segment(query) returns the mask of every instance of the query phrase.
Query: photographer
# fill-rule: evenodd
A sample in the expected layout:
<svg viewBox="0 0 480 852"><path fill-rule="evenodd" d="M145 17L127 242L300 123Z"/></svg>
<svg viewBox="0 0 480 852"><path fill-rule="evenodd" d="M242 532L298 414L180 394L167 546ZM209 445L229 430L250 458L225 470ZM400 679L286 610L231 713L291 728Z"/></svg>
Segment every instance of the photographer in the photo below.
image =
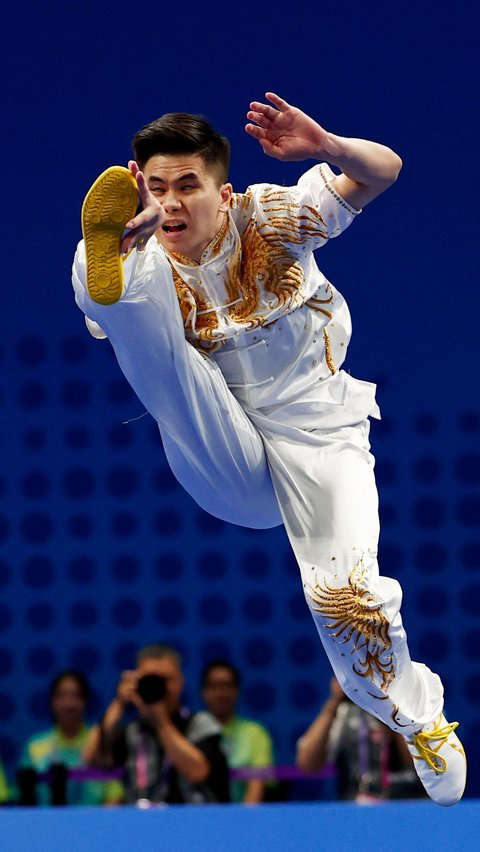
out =
<svg viewBox="0 0 480 852"><path fill-rule="evenodd" d="M363 803L386 799L396 799L417 798L425 796L425 792L415 772L412 759L402 736L388 728L376 718L357 706L346 696L337 680L333 677L330 683L330 694L318 715L297 743L296 763L304 772L317 772L327 761L336 765L338 798Z"/></svg>
<svg viewBox="0 0 480 852"><path fill-rule="evenodd" d="M196 803L229 801L228 770L220 745L221 728L209 713L201 712L192 714L179 704L184 684L180 655L171 647L151 644L138 653L136 670L123 672L114 698L105 712L102 722L92 732L84 752L86 762L103 766L124 766L126 773L126 799L129 803L145 800L155 803ZM138 718L125 725L123 721L128 705L137 710Z"/></svg>

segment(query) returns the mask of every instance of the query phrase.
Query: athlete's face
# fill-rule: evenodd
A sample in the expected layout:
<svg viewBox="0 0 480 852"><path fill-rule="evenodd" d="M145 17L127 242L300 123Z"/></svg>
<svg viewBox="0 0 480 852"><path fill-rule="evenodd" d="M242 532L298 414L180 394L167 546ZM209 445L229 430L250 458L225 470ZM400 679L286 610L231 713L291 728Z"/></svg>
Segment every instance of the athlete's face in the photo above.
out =
<svg viewBox="0 0 480 852"><path fill-rule="evenodd" d="M200 262L203 251L221 228L226 212L229 208L232 192L231 184L223 184L219 186L215 172L207 167L199 155L166 155L158 154L151 157L144 166L143 172L150 190L163 206L166 213L166 220L156 234L159 241L167 251L183 254L196 262Z"/></svg>

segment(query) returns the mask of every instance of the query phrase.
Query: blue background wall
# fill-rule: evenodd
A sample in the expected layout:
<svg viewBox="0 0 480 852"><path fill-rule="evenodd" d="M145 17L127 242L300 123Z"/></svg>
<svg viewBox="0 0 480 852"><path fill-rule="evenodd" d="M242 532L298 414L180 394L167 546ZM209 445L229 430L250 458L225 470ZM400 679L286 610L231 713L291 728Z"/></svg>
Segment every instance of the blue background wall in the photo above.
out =
<svg viewBox="0 0 480 852"><path fill-rule="evenodd" d="M448 714L463 721L463 738L475 754L480 700L480 489L480 408L478 402L478 64L479 12L475 2L361 3L273 2L154 4L30 2L11 6L4 19L2 282L0 536L0 755L12 767L24 737L48 723L44 686L60 668L72 665L86 671L96 690L93 718L112 695L120 669L133 665L135 648L156 638L177 644L185 654L189 703L198 705L197 677L204 661L225 653L244 671L243 711L265 721L273 729L280 761L292 761L294 742L326 696L330 674L305 605L295 565L282 529L261 533L222 524L199 510L169 474L154 424L148 416L126 423L144 412L120 374L107 344L90 339L73 301L69 280L83 194L103 167L129 159L129 141L135 130L166 110L202 112L232 139L232 180L238 190L255 181L295 182L304 166L268 160L242 130L248 102L272 88L338 133L377 139L397 149L406 163L399 182L318 257L323 270L349 299L355 326L347 367L358 377L377 381L384 420L372 429L382 503L382 571L401 580L405 595L403 612L414 658L430 663L446 680ZM469 793L480 794L480 780L472 760Z"/></svg>

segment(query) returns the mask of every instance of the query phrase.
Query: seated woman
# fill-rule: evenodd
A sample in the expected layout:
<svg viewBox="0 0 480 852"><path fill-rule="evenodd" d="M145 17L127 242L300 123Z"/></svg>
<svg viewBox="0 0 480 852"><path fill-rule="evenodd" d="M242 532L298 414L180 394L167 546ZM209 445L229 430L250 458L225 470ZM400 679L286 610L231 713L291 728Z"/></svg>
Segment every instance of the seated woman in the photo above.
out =
<svg viewBox="0 0 480 852"><path fill-rule="evenodd" d="M79 672L69 670L62 672L55 677L49 688L49 702L55 726L30 737L24 746L19 766L20 769L32 769L39 773L45 772L53 766L59 764L68 769L84 766L83 751L90 729L85 722L85 715L90 695L90 687L85 677ZM123 788L119 782L88 781L67 780L66 791L66 804L73 805L113 804L122 800ZM36 802L43 805L53 804L48 784L41 782L36 786Z"/></svg>
<svg viewBox="0 0 480 852"><path fill-rule="evenodd" d="M258 722L237 715L237 704L239 697L241 679L239 671L226 660L218 659L210 662L204 669L201 678L202 695L207 708L222 726L222 744L230 769L248 768L255 769L266 769L274 764L273 744L271 736L267 729ZM248 781L234 780L230 785L232 800L237 803L258 803L268 799L274 785L260 778L252 778Z"/></svg>

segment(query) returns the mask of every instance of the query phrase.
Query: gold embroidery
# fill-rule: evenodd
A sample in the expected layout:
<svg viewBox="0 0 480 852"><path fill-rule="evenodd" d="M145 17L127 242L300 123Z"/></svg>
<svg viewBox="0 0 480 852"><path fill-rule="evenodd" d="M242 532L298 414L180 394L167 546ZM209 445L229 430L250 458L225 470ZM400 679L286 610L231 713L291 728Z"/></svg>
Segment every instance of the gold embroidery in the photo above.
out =
<svg viewBox="0 0 480 852"><path fill-rule="evenodd" d="M197 334L201 339L210 340L215 339L215 330L218 329L218 315L216 311L211 311L209 303L196 292L183 280L173 264L170 264L184 326L186 331L193 331L190 317L191 311L195 308L199 311L205 311L205 313L196 317L195 330Z"/></svg>
<svg viewBox="0 0 480 852"><path fill-rule="evenodd" d="M398 705L394 705L394 708L391 715L391 718L394 724L399 727L409 727L409 724L405 725L402 724L398 721L397 716L399 709Z"/></svg>
<svg viewBox="0 0 480 852"><path fill-rule="evenodd" d="M232 197L231 204L232 209L236 209L247 210L251 205L253 196L251 190L247 189L245 193L233 193Z"/></svg>
<svg viewBox="0 0 480 852"><path fill-rule="evenodd" d="M310 215L305 214L301 215L299 214L293 219L286 215L280 216L269 216L268 222L258 226L258 229L266 241L273 245L282 245L286 242L292 244L301 245L309 239L313 237L320 237L327 240L328 235L323 226L323 221L319 213L312 208L305 207L304 209L309 211ZM275 229L272 234L271 228Z"/></svg>
<svg viewBox="0 0 480 852"><path fill-rule="evenodd" d="M202 254L202 260L206 259L207 255L210 255L209 259L216 257L219 253L229 228L229 218L227 214L225 214L222 226L218 232L204 250Z"/></svg>
<svg viewBox="0 0 480 852"><path fill-rule="evenodd" d="M325 359L328 367L332 375L336 373L336 368L332 357L331 350L330 339L328 331L325 327L323 333L325 345Z"/></svg>
<svg viewBox="0 0 480 852"><path fill-rule="evenodd" d="M174 283L176 290L183 322L186 329L191 327L189 321L189 317L192 309L196 307L196 299L191 289L183 280L173 265L174 264L170 264Z"/></svg>
<svg viewBox="0 0 480 852"><path fill-rule="evenodd" d="M315 208L308 205L300 205L291 201L291 193L287 190L276 187L263 192L259 200L263 207L268 222L258 225L258 229L266 241L275 246L282 246L286 243L300 245L314 237L328 240L328 231L322 216ZM280 206L269 206L273 204L279 204Z"/></svg>
<svg viewBox="0 0 480 852"><path fill-rule="evenodd" d="M255 289L258 298L258 289L260 285L265 292L275 295L275 301L269 304L270 309L286 308L290 310L303 304L303 296L301 292L304 278L303 269L294 256L289 253L284 246L278 247L272 245L266 237L257 230L252 220L246 229L242 242L242 258L240 274L246 290Z"/></svg>
<svg viewBox="0 0 480 852"><path fill-rule="evenodd" d="M312 304L310 299L306 303L308 307L312 308L312 309L325 315L327 318L332 319L333 317L333 313L324 308L316 306Z"/></svg>
<svg viewBox="0 0 480 852"><path fill-rule="evenodd" d="M334 296L332 291L332 287L328 281L325 286L326 291L330 295L325 299L321 299L315 296L313 296L308 300L307 304L310 304L311 308L321 304L330 304L333 300Z"/></svg>
<svg viewBox="0 0 480 852"><path fill-rule="evenodd" d="M225 339L216 340L197 340L191 341L203 354L208 355L222 347L225 343Z"/></svg>
<svg viewBox="0 0 480 852"><path fill-rule="evenodd" d="M313 296L306 301L306 305L315 311L322 313L330 319L334 318L333 317L333 313L321 306L333 302L334 297L331 291L331 286L328 282L326 286L326 291L330 295L325 299L321 299L317 297Z"/></svg>
<svg viewBox="0 0 480 852"><path fill-rule="evenodd" d="M224 239L228 231L229 225L228 215L225 214L221 228L208 244L202 253L201 262L207 259L207 255L210 254L212 259L219 254ZM169 254L178 262L190 266L197 267L201 264L191 258L178 252L170 251Z"/></svg>
<svg viewBox="0 0 480 852"><path fill-rule="evenodd" d="M229 260L227 266L227 274L225 284L229 302L240 302L231 306L229 314L232 321L247 324L252 328L260 326L265 322L265 317L260 314L259 285L262 273L260 266L261 260L251 248L251 239L252 221L250 220L241 242L233 256ZM258 279L254 273L257 272Z"/></svg>
<svg viewBox="0 0 480 852"><path fill-rule="evenodd" d="M172 258L178 262L184 265L195 267L199 266L198 262L190 258L189 257L178 252L170 251L169 253Z"/></svg>
<svg viewBox="0 0 480 852"><path fill-rule="evenodd" d="M368 677L375 682L375 674L380 672L383 678L380 689L384 689L393 678L394 674L393 658L390 654L389 663L384 663L379 659L382 653L382 649L377 646L372 652L368 651L365 652L365 660L358 662L359 668L352 664L352 668L355 673L364 678Z"/></svg>
<svg viewBox="0 0 480 852"><path fill-rule="evenodd" d="M385 689L394 677L393 655L391 651L391 642L388 631L389 625L386 617L381 608L382 604L370 591L361 585L366 572L362 560L355 564L350 573L347 586L339 588L331 588L326 582L323 588L318 582L308 595L314 603L313 609L323 614L327 618L323 626L334 631L332 635L343 644L353 641L352 653L364 649L364 660L358 660L358 666L352 665L353 671L363 678L369 677L374 683L376 677L381 678L381 690Z"/></svg>
<svg viewBox="0 0 480 852"><path fill-rule="evenodd" d="M224 293L218 292L219 301L215 303L227 312L230 322L242 324L250 329L259 327L277 318L302 306L304 302L304 272L297 256L295 247L314 237L328 237L322 216L313 208L292 203L290 191L275 187L264 192L260 199L267 219L266 223L260 224L250 218L241 237L241 242L226 261L224 271L216 281L223 284ZM197 308L195 328L185 329L192 332L190 339L216 340L223 324L222 315L198 293L196 287L183 281L179 273L175 269L174 278L183 318L186 323L193 306ZM208 253L213 257L219 254L228 230L228 217L225 217L225 224L202 254L202 263ZM311 306L331 319L333 314L321 305L330 303L334 296L330 293L327 299L314 299ZM232 206L247 210L253 198L248 194L232 197ZM190 266L199 266L193 260L171 252L173 259ZM328 338L325 347L328 367L332 373L336 372L330 352Z"/></svg>

